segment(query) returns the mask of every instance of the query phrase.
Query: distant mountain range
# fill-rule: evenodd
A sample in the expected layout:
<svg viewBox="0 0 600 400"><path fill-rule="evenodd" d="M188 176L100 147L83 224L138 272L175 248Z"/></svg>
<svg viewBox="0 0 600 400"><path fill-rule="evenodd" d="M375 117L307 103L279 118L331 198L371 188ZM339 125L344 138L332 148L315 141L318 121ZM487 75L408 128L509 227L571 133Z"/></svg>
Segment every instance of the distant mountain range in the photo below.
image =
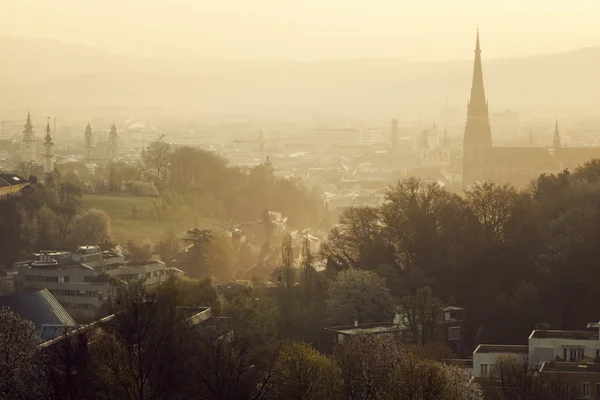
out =
<svg viewBox="0 0 600 400"><path fill-rule="evenodd" d="M414 63L396 59L366 59L314 62L294 62L263 60L226 60L183 58L147 59L123 56L90 47L33 39L4 38L0 38L0 107L13 109L31 106L40 107L151 107L177 109L211 114L254 113L277 115L308 114L316 112L350 115L398 116L408 118L415 113L437 113L446 103L456 107L464 107L468 98L472 69L472 46L465 44L465 61L426 63ZM600 47L582 49L567 53L512 59L495 59L486 50L483 42L484 77L491 110L513 109L555 112L582 109L592 112L600 107Z"/></svg>

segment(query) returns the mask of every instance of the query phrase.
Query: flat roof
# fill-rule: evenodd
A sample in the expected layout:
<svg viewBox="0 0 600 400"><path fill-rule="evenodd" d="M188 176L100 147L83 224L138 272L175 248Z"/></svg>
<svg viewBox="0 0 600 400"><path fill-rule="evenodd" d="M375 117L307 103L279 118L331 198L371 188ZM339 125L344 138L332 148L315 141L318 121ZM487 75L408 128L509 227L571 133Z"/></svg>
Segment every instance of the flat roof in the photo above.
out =
<svg viewBox="0 0 600 400"><path fill-rule="evenodd" d="M363 324L356 326L352 325L344 326L330 327L325 329L330 331L346 335L374 334L401 331L404 329L402 326L392 323L384 322L382 323L377 323Z"/></svg>
<svg viewBox="0 0 600 400"><path fill-rule="evenodd" d="M553 361L549 362L544 362L539 372L549 372L572 373L596 373L600 374L600 364L591 362L562 362Z"/></svg>
<svg viewBox="0 0 600 400"><path fill-rule="evenodd" d="M487 344L480 344L473 353L495 353L518 354L528 354L529 350L528 345L509 345Z"/></svg>
<svg viewBox="0 0 600 400"><path fill-rule="evenodd" d="M473 367L473 360L471 359L448 359L443 361L445 364L450 365L456 366L460 368L472 369Z"/></svg>
<svg viewBox="0 0 600 400"><path fill-rule="evenodd" d="M598 340L599 336L597 331L591 331L575 330L571 331L561 330L534 330L531 334L529 338L552 339L560 339L583 340Z"/></svg>

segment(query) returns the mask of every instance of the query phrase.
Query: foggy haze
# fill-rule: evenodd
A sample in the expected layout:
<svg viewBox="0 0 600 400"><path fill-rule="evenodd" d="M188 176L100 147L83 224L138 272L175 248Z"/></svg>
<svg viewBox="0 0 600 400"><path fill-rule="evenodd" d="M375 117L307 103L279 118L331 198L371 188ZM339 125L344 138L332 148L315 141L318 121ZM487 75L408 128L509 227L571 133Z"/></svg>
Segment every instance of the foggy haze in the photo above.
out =
<svg viewBox="0 0 600 400"><path fill-rule="evenodd" d="M407 59L413 61L438 61L468 59L464 44L471 42L474 29L478 24L484 30L489 57L499 58L563 52L600 44L600 31L596 18L600 13L600 3L593 0L580 0L572 2L551 2L510 0L499 2L470 0L405 2L386 0L365 1L321 0L290 1L286 0L228 0L218 1L196 0L154 0L100 1L54 0L1 0L0 8L4 17L0 29L0 35L17 37L46 38L100 48L125 55L148 57L186 57L320 60L376 57Z"/></svg>

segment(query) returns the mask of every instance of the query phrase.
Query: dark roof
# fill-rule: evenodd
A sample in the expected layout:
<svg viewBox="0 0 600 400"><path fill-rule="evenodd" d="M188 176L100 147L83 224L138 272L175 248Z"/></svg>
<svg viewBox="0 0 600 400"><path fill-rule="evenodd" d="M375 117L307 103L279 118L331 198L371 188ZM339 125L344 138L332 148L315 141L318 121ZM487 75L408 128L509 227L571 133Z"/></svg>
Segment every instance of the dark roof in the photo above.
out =
<svg viewBox="0 0 600 400"><path fill-rule="evenodd" d="M600 374L600 364L591 362L559 362L554 361L550 362L544 362L539 372L558 372L581 373L593 373Z"/></svg>
<svg viewBox="0 0 600 400"><path fill-rule="evenodd" d="M576 330L572 331L558 330L535 330L531 333L530 338L553 339L561 339L584 340L598 340L599 336L597 331L588 331Z"/></svg>
<svg viewBox="0 0 600 400"><path fill-rule="evenodd" d="M497 353L520 354L528 354L528 350L529 350L527 345L507 345L485 344L480 344L474 352L475 353Z"/></svg>
<svg viewBox="0 0 600 400"><path fill-rule="evenodd" d="M4 187L9 186L24 184L28 182L26 179L22 178L17 175L13 174L1 173L0 176L0 187Z"/></svg>
<svg viewBox="0 0 600 400"><path fill-rule="evenodd" d="M398 332L405 330L402 326L389 322L381 322L379 323L368 323L356 325L352 325L329 327L325 328L326 330L334 332L345 335L379 334L383 333Z"/></svg>
<svg viewBox="0 0 600 400"><path fill-rule="evenodd" d="M47 289L44 289L39 291L27 293L17 293L8 295L0 296L0 307L6 307L22 318L33 322L37 329L41 331L43 325L73 326L77 325L74 320Z"/></svg>

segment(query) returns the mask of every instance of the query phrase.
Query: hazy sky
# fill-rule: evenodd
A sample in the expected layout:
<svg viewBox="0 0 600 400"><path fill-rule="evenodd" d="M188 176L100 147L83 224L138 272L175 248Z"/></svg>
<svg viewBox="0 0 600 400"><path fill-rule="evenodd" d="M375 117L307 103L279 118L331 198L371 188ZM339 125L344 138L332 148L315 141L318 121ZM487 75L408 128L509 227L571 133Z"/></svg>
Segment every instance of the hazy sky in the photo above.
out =
<svg viewBox="0 0 600 400"><path fill-rule="evenodd" d="M99 47L123 54L142 56L195 56L237 58L330 59L372 57L396 57L420 60L466 59L471 57L476 27L480 26L484 53L490 58L559 52L600 44L600 0L415 0L410 2L402 0L0 0L0 35L19 37L41 37Z"/></svg>

